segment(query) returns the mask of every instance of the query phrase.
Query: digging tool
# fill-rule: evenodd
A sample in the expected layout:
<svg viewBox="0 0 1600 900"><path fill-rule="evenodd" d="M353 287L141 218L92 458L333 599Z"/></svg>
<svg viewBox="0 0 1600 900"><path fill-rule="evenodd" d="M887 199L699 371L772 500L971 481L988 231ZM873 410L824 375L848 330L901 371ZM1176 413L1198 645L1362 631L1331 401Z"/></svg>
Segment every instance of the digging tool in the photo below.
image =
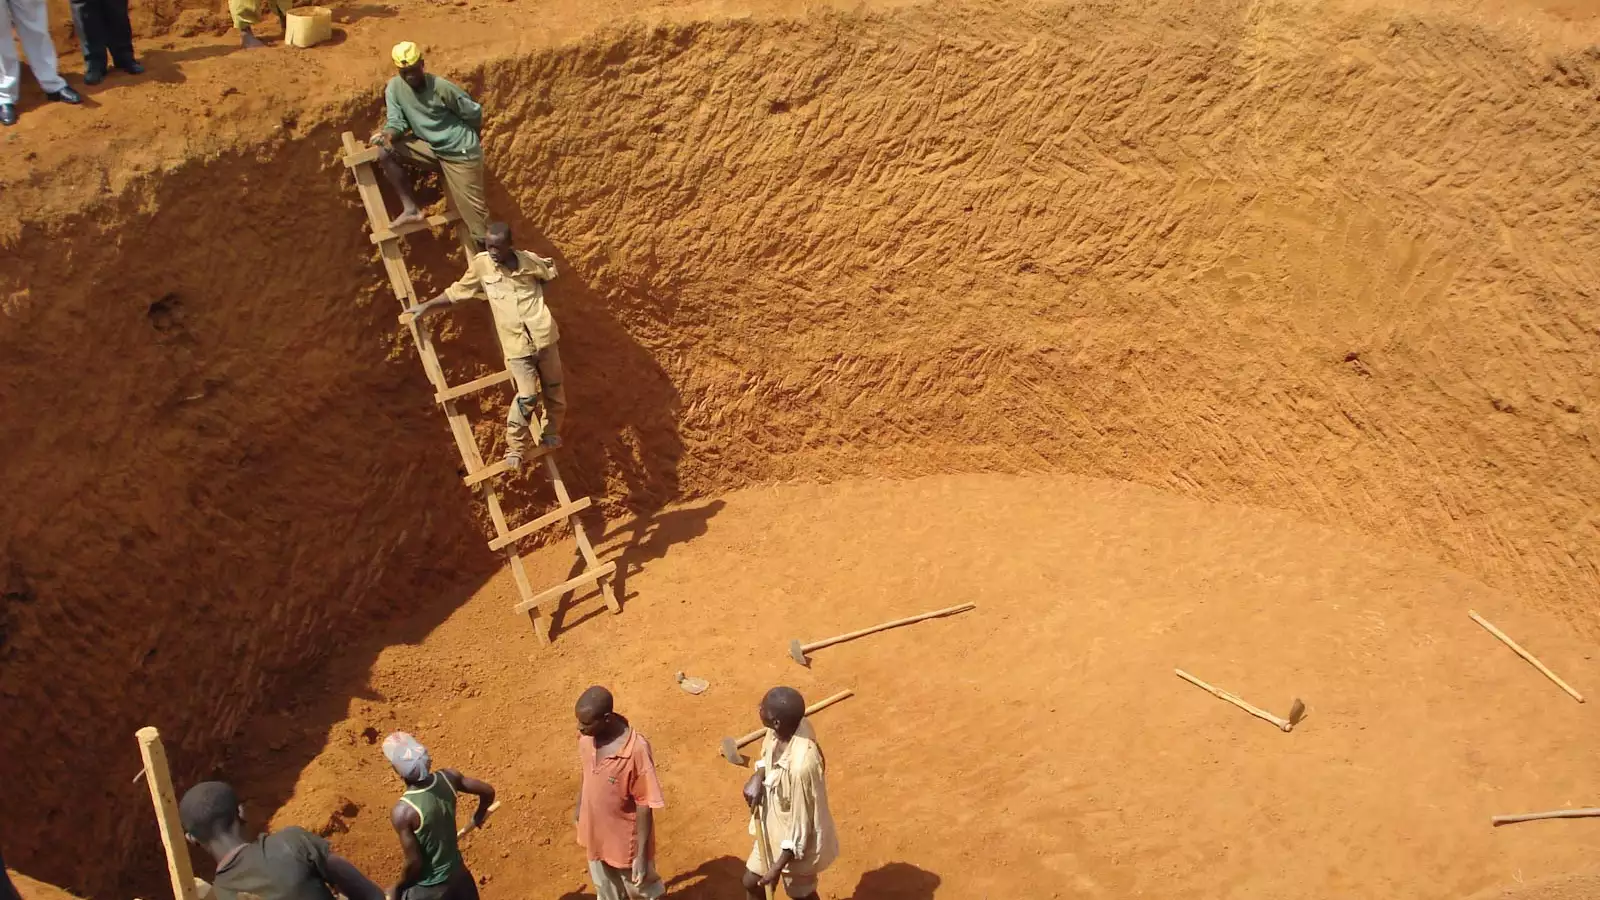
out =
<svg viewBox="0 0 1600 900"><path fill-rule="evenodd" d="M738 750L759 739L766 733L766 729L762 728L751 732L738 738L724 737L721 743L722 754L728 762L742 767L747 764L747 760ZM810 716L838 702L853 696L853 690L846 689L807 707L805 715Z"/></svg>
<svg viewBox="0 0 1600 900"><path fill-rule="evenodd" d="M458 840L480 827L476 821L472 821L460 828L457 833ZM484 818L487 821L488 816L493 814L500 806L500 802L496 801L489 806Z"/></svg>
<svg viewBox="0 0 1600 900"><path fill-rule="evenodd" d="M849 641L875 633L930 619L948 616L974 609L977 604L967 603L939 610L899 619L803 645L797 638L790 642L790 656L800 665L810 667L807 655L810 651Z"/></svg>
<svg viewBox="0 0 1600 900"><path fill-rule="evenodd" d="M757 839L759 855L763 870L761 874L763 878L770 872L773 863L771 858L766 826L766 803L765 790L763 786L761 796L756 805L755 816L757 828ZM764 885L766 900L775 900L775 885Z"/></svg>
<svg viewBox="0 0 1600 900"><path fill-rule="evenodd" d="M1554 673L1539 660L1496 627L1473 611L1469 610L1469 616L1525 660L1531 664L1579 703L1586 702L1582 695Z"/></svg>
<svg viewBox="0 0 1600 900"><path fill-rule="evenodd" d="M1272 723L1285 733L1289 733L1307 714L1305 704L1298 698L1294 698L1288 719L1279 717L1255 706L1230 693L1217 688L1199 679L1180 669L1174 669L1177 675L1187 681L1265 721Z"/></svg>
<svg viewBox="0 0 1600 900"><path fill-rule="evenodd" d="M705 679L697 677L689 677L682 671L675 673L675 679L680 688L690 694L697 695L704 693L709 688L709 682Z"/></svg>
<svg viewBox="0 0 1600 900"><path fill-rule="evenodd" d="M1581 808L1514 815L1497 815L1492 817L1492 824L1497 827L1503 825L1538 820L1600 817L1600 808Z"/></svg>

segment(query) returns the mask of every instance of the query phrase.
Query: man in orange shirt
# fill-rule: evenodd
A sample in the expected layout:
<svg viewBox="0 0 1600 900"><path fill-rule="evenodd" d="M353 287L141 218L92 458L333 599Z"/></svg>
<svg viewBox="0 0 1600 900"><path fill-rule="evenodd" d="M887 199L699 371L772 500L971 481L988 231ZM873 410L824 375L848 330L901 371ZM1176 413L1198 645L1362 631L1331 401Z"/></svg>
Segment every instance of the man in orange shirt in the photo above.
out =
<svg viewBox="0 0 1600 900"><path fill-rule="evenodd" d="M627 720L614 712L611 692L595 685L582 694L574 707L578 724L581 779L575 814L579 843L587 849L590 875L599 900L655 900L665 894L664 886L656 870L653 810L665 806L649 743L644 736L633 730Z"/></svg>

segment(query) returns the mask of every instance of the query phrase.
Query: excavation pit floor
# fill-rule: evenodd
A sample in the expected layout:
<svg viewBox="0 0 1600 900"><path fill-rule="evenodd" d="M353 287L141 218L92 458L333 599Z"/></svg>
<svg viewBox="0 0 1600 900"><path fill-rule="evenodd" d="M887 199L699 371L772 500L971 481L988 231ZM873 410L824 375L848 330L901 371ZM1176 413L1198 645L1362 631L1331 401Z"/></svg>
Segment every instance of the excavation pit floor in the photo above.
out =
<svg viewBox="0 0 1600 900"><path fill-rule="evenodd" d="M1597 793L1592 758L1600 723L1467 617L1475 608L1580 688L1600 683L1600 668L1568 627L1418 553L1284 512L1201 503L1145 487L1068 477L971 476L762 487L667 511L647 523L613 526L603 552L624 561L626 610L612 617L592 592L564 611L554 645L541 650L527 622L511 613L516 591L504 571L467 598L409 598L372 640L375 662L358 645L299 691L307 705L256 720L223 771L259 811L283 803L271 823L320 829L381 884L394 876L398 856L386 813L398 788L375 742L395 728L417 733L438 762L493 781L505 802L488 829L467 839L465 855L489 897L581 897L589 891L569 820L576 783L572 700L592 682L613 688L621 710L653 742L669 805L658 819L661 868L677 898L733 897L748 844L738 794L745 772L720 759L719 738L753 728L756 699L772 684L791 683L813 700L848 687L857 695L817 716L844 853L824 881L824 896L865 898L1096 897L1451 898L1588 865L1595 826L1579 821L1490 828L1490 815L1587 804ZM809 670L789 660L787 644L970 600L979 609L818 651ZM1299 696L1311 712L1294 734L1284 734L1174 677L1178 666L1280 714ZM535 583L556 582L572 563L570 541L531 557ZM709 692L691 697L673 684L678 669L711 680Z"/></svg>

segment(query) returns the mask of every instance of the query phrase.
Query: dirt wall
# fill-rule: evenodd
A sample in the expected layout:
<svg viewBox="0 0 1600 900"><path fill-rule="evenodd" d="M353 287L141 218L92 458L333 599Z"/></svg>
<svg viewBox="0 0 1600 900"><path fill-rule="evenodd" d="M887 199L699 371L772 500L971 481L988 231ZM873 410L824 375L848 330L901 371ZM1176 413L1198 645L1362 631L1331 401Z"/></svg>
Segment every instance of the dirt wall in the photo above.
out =
<svg viewBox="0 0 1600 900"><path fill-rule="evenodd" d="M1060 470L1138 481L1201 497L1287 508L1416 546L1594 629L1600 463L1594 456L1600 231L1596 224L1599 53L1550 56L1472 24L1373 10L1339 15L1286 4L1148 5L965 5L776 23L732 21L611 32L574 46L495 61L462 77L490 109L491 204L565 271L553 292L569 370L573 479L616 511L768 480L965 470ZM12 799L36 818L3 827L8 863L95 896L149 881L152 854L129 734L152 721L172 735L183 779L210 771L245 718L293 699L297 674L418 591L458 590L494 568L455 474L454 450L414 360L396 338L392 311L335 152L338 125L363 126L376 111L356 104L342 124L282 132L250 153L203 160L145 181L74 220L29 223L0 257L0 493L7 582L0 687L9 720L0 747L12 759L51 747ZM459 313L444 351L459 379L494 362L487 323ZM458 264L443 250L413 241L424 289L438 288ZM89 866L56 837L69 820L105 855ZM485 396L480 420L491 450L502 398Z"/></svg>

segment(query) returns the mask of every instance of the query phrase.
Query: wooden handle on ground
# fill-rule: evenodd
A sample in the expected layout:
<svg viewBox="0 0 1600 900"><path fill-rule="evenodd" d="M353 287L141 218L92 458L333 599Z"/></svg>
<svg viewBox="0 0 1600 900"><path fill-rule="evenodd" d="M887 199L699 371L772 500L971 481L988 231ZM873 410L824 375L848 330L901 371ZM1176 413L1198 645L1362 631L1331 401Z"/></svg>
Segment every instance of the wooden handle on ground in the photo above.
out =
<svg viewBox="0 0 1600 900"><path fill-rule="evenodd" d="M808 717L836 703L853 696L853 690L846 689L807 707L804 714ZM737 739L736 747L741 748L759 739L766 733L766 729L762 728L751 732Z"/></svg>
<svg viewBox="0 0 1600 900"><path fill-rule="evenodd" d="M1492 817L1493 826L1546 819L1558 819L1600 817L1600 808L1582 808L1513 815L1497 815Z"/></svg>
<svg viewBox="0 0 1600 900"><path fill-rule="evenodd" d="M1473 611L1469 610L1469 616L1475 621L1504 643L1516 653L1535 667L1558 686L1580 703L1585 702L1582 695L1554 673L1535 657L1519 645L1507 635Z"/></svg>
<svg viewBox="0 0 1600 900"><path fill-rule="evenodd" d="M973 603L965 603L939 610L899 619L803 645L802 652L808 652L837 644L882 631L934 618L946 616L974 609L977 605Z"/></svg>
<svg viewBox="0 0 1600 900"><path fill-rule="evenodd" d="M1215 687L1191 675L1180 669L1175 669L1176 674L1187 681L1207 691L1217 697L1233 704L1251 714L1273 724L1286 733L1292 730L1291 722L1252 705L1238 697Z"/></svg>

